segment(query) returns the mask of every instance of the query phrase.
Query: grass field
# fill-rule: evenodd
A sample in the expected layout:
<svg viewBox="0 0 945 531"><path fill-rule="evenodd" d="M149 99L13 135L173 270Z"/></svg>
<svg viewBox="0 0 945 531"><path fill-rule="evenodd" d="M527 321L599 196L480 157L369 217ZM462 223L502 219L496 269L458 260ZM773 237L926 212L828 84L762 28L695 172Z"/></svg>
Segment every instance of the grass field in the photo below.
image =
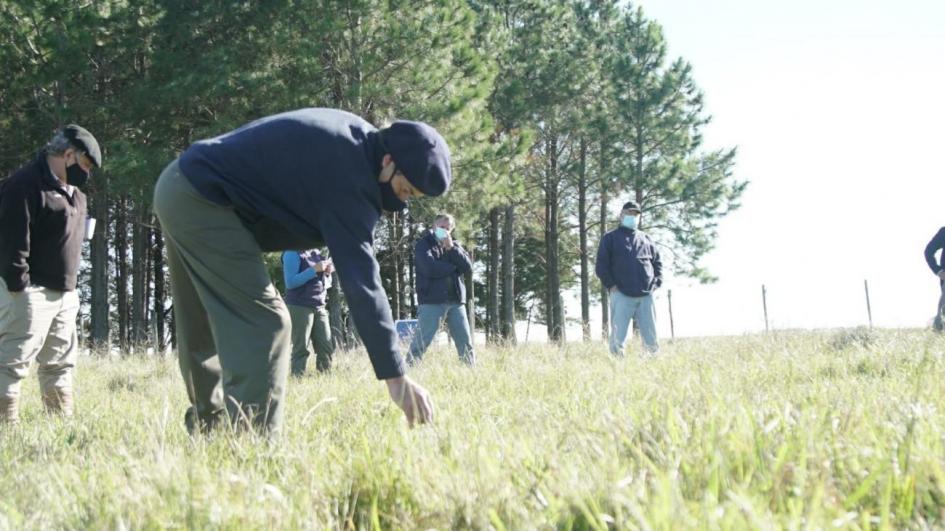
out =
<svg viewBox="0 0 945 531"><path fill-rule="evenodd" d="M446 348L429 352L426 363L410 373L432 392L437 409L435 424L409 431L401 413L388 400L384 386L374 380L364 352L341 353L331 376L310 376L290 382L286 435L274 444L247 434L221 433L208 438L190 438L183 429L184 390L173 359L80 360L78 415L66 421L41 415L35 377L27 382L22 423L0 428L0 528L483 528L510 529L555 528L920 528L945 526L945 338L921 331L882 331L869 333L789 333L666 343L660 357L612 359L601 344L479 349L479 366L468 370Z"/></svg>

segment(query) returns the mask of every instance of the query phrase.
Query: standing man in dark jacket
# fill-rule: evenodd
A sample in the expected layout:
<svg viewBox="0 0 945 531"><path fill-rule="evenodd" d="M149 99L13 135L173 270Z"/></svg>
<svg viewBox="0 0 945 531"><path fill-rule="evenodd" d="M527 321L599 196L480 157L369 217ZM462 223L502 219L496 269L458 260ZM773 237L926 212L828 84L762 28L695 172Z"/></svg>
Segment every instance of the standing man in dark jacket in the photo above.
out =
<svg viewBox="0 0 945 531"><path fill-rule="evenodd" d="M332 274L334 270L330 259L325 259L317 248L306 251L285 251L282 256L284 279L286 290L284 298L291 318L292 338L291 371L293 376L302 376L305 372L307 361L311 353L310 345L314 345L317 372L323 373L330 370L334 348L331 335L329 316L325 303L328 289L331 285Z"/></svg>
<svg viewBox="0 0 945 531"><path fill-rule="evenodd" d="M415 246L415 262L418 303L418 328L411 342L408 359L412 362L419 361L435 336L445 315L449 333L456 345L460 360L471 365L475 360L465 305L466 297L463 275L471 274L471 260L460 244L452 239L451 232L455 225L454 218L449 214L438 214L434 220L433 227L418 240Z"/></svg>
<svg viewBox="0 0 945 531"><path fill-rule="evenodd" d="M604 235L600 243L596 265L596 274L609 292L611 316L610 350L613 355L622 355L631 318L637 323L646 349L651 353L657 353L659 348L656 331L655 309L652 294L662 283L662 266L658 250L650 237L638 229L642 212L638 204L632 200L623 205L619 227Z"/></svg>
<svg viewBox="0 0 945 531"><path fill-rule="evenodd" d="M47 411L71 415L73 411L74 389L73 379L78 350L76 327L79 299L76 289L82 242L86 229L86 197L79 188L88 180L92 167L100 167L102 160L99 145L88 131L78 125L68 125L56 134L34 161L26 165L0 184L0 421L18 421L20 385L33 359L37 360L42 401Z"/></svg>
<svg viewBox="0 0 945 531"><path fill-rule="evenodd" d="M426 390L406 376L390 310L373 250L373 232L383 210L401 211L409 198L445 194L451 179L450 153L445 141L429 124L399 120L381 131L353 114L337 110L308 108L262 118L224 135L195 143L162 172L155 189L154 206L166 239L182 373L192 406L185 417L189 429L207 430L223 418L240 425L247 422L273 435L282 425L285 387L290 367L290 317L282 298L272 285L261 252L328 246L353 318L378 379L385 380L391 398L404 412L410 424L432 420L432 403Z"/></svg>
<svg viewBox="0 0 945 531"><path fill-rule="evenodd" d="M940 296L935 317L933 321L933 328L940 332L945 331L945 323L943 323L943 312L945 312L945 253L942 254L937 262L934 255L945 247L945 227L942 227L927 245L924 252L926 261L933 273L938 277L940 285Z"/></svg>

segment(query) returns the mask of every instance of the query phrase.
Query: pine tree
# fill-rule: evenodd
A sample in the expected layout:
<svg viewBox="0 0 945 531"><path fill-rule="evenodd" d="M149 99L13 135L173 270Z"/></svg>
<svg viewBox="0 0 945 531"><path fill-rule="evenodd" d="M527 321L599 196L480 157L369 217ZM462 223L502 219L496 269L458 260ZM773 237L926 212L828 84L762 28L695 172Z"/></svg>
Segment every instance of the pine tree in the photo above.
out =
<svg viewBox="0 0 945 531"><path fill-rule="evenodd" d="M719 219L736 208L747 183L733 178L735 148L703 152L701 130L711 120L704 110L703 94L693 79L691 66L680 58L668 63L666 45L660 26L645 18L642 11L638 9L625 14L614 36L614 53L610 65L614 102L620 121L614 125L620 138L618 165L619 182L643 208L643 229L652 234L670 253L674 270L704 281L712 281L712 275L699 265L699 260L713 247Z"/></svg>

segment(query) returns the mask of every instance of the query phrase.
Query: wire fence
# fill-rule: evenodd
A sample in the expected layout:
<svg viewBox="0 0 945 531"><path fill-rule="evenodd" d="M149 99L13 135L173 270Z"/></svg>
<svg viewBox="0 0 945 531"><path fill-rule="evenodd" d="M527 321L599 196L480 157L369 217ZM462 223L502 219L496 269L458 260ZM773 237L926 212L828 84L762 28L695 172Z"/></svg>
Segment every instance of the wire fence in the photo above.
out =
<svg viewBox="0 0 945 531"><path fill-rule="evenodd" d="M868 327L913 328L930 326L934 314L939 294L937 283L918 283L904 288L895 281L880 282L878 288L868 278L847 282L805 280L796 282L748 283L732 282L715 285L679 285L655 292L658 336L662 339L735 335L770 332L788 329L822 329ZM566 320L565 341L584 341L577 293L567 293L565 305ZM535 343L548 342L545 322L523 319L516 322L516 338L518 342ZM607 334L602 325L600 300L591 305L591 341L605 341ZM481 322L475 325L475 344L483 344L486 339ZM447 343L448 339L445 333L438 336L438 342ZM881 309L880 318L876 319L877 301Z"/></svg>

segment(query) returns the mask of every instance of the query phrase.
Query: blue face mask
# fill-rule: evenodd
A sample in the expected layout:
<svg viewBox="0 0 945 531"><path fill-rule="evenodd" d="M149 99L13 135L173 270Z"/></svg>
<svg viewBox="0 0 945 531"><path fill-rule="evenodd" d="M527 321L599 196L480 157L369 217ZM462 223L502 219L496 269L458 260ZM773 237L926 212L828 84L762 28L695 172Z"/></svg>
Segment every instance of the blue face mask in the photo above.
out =
<svg viewBox="0 0 945 531"><path fill-rule="evenodd" d="M637 228L638 221L638 216L634 215L624 215L622 219L622 225L627 228L632 230Z"/></svg>
<svg viewBox="0 0 945 531"><path fill-rule="evenodd" d="M439 240L441 241L445 239L449 234L447 230L446 230L441 227L436 227L434 230L435 237Z"/></svg>

